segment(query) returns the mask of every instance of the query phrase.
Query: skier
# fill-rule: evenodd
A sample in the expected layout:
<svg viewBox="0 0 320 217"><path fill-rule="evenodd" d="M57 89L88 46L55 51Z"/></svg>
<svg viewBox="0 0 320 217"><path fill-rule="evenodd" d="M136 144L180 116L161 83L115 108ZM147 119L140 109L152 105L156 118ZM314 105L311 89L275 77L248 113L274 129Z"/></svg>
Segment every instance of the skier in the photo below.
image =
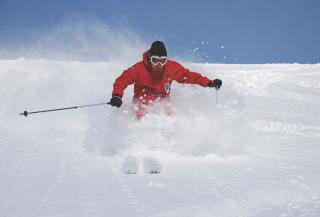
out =
<svg viewBox="0 0 320 217"><path fill-rule="evenodd" d="M218 90L222 85L222 81L218 79L211 80L204 76L198 73L190 71L177 62L167 58L167 51L163 41L154 41L152 44L150 49L143 54L143 60L137 63L123 72L115 81L113 85L112 98L108 104L113 106L120 107L122 103L122 98L125 89L129 85L134 84L134 91L133 102L135 114L137 119L141 119L146 113L148 107L156 102L169 102L169 98L172 81L177 81L178 83L197 84L206 87L213 87ZM165 110L170 113L168 106L165 106ZM168 103L163 103L164 105L168 105Z"/></svg>

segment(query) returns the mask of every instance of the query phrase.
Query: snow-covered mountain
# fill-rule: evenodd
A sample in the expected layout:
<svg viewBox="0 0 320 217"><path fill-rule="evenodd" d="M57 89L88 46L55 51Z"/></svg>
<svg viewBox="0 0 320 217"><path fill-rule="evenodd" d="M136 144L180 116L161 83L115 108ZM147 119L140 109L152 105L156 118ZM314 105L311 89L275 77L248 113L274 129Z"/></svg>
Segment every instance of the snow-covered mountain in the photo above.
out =
<svg viewBox="0 0 320 217"><path fill-rule="evenodd" d="M172 88L172 103L173 113L170 117L158 111L148 115L139 122L134 119L131 109L132 87L126 90L123 106L119 109L105 105L91 108L36 114L25 117L18 114L26 110L30 111L105 102L109 101L113 81L129 64L121 62L96 62L58 61L42 59L15 59L11 60L0 60L0 216L7 217L37 216L41 217L104 216L122 217L127 216L169 217L184 216L210 217L241 216L268 217L283 216L320 216L320 65L279 64L259 65L186 64L188 68L213 78L221 78L225 84L218 93L213 89L175 83ZM138 165L138 175L123 175L123 163L134 158ZM155 166L161 168L161 174L149 174L145 171Z"/></svg>

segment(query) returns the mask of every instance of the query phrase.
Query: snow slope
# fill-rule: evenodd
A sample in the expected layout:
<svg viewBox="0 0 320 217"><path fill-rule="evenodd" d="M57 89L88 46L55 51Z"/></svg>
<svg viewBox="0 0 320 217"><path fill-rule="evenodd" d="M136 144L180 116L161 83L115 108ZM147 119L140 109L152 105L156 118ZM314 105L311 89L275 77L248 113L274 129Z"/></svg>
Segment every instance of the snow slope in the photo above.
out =
<svg viewBox="0 0 320 217"><path fill-rule="evenodd" d="M169 116L156 112L139 121L134 120L131 110L132 87L127 89L122 108L118 109L107 106L39 114L24 117L17 115L26 109L29 111L103 102L109 100L112 83L122 70L128 66L127 62L96 62L58 61L42 59L16 59L12 60L0 60L0 209L0 217L45 216L65 217L80 216L139 216L158 217L194 216L201 217L250 216L259 217L282 216L320 216L320 114L320 65L302 65L296 64L262 65L184 64L192 70L200 72L211 78L219 77L225 82L221 91L189 85L174 84L172 91L173 114ZM128 157L133 157L141 164L137 175L125 175L121 172L122 162ZM161 167L161 173L156 175L146 174L145 169L153 166L153 161Z"/></svg>

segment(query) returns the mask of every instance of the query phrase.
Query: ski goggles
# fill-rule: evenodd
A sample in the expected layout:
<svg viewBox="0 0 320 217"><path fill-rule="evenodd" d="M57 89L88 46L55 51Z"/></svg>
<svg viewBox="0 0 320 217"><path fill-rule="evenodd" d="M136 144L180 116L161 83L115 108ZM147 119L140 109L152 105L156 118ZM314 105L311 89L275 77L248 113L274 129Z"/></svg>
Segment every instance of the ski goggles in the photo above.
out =
<svg viewBox="0 0 320 217"><path fill-rule="evenodd" d="M151 63L155 65L161 64L159 65L163 66L165 65L167 61L167 57L165 56L151 56L150 59Z"/></svg>

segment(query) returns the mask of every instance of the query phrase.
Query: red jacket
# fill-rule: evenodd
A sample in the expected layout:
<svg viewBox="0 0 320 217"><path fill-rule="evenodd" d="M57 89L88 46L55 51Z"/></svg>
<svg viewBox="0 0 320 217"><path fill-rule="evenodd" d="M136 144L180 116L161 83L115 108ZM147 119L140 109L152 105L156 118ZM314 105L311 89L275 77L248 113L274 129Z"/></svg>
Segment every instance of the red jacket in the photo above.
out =
<svg viewBox="0 0 320 217"><path fill-rule="evenodd" d="M210 80L206 77L196 72L192 72L173 60L168 60L161 73L157 73L152 70L150 63L148 59L149 51L146 51L143 55L143 60L137 63L123 72L115 81L113 85L113 90L112 95L118 95L123 96L125 88L129 85L134 84L134 94L133 101L137 103L150 104L148 103L152 102L157 99L162 99L168 97L170 94L171 85L172 81L176 81L179 83L197 84L206 87Z"/></svg>

